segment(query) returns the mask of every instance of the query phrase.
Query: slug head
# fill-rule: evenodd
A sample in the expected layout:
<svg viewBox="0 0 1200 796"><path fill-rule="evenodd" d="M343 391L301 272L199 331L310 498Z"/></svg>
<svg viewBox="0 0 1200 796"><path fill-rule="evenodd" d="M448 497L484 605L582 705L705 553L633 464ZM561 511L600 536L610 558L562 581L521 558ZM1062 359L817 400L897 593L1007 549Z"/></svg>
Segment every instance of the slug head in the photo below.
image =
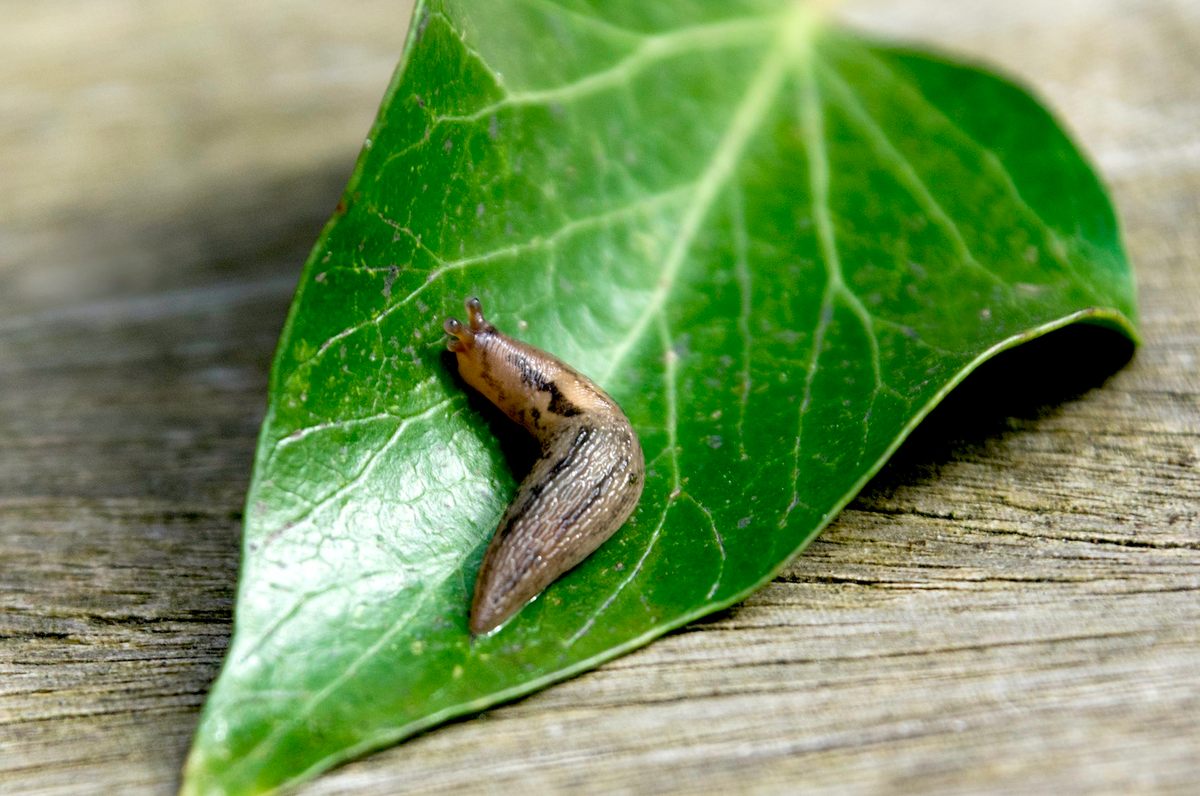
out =
<svg viewBox="0 0 1200 796"><path fill-rule="evenodd" d="M447 348L456 354L459 374L468 384L494 402L496 398L488 383L489 375L493 366L493 355L498 341L502 336L493 325L487 322L483 315L479 299L472 297L465 302L467 319L465 323L453 317L445 319L443 327L450 338L447 342Z"/></svg>
<svg viewBox="0 0 1200 796"><path fill-rule="evenodd" d="M482 332L494 332L495 328L483 316L480 300L475 296L466 300L465 305L468 320L466 324L452 317L446 319L443 326L444 330L452 339L448 341L447 346L449 350L459 354L469 353L474 346L476 334Z"/></svg>

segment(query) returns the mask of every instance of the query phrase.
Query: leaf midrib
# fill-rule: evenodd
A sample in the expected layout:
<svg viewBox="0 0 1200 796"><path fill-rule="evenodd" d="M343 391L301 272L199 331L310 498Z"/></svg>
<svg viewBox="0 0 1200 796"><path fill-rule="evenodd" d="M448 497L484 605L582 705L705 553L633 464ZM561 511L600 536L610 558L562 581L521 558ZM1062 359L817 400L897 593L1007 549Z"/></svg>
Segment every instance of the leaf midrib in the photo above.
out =
<svg viewBox="0 0 1200 796"><path fill-rule="evenodd" d="M627 334L613 345L608 358L609 366L597 379L602 386L611 385L612 379L630 352L644 334L648 325L661 311L676 282L701 226L733 172L752 135L760 128L781 88L790 68L802 58L811 54L811 41L817 21L816 14L798 2L782 19L782 25L748 86L747 93L732 115L730 123L697 181L693 199L686 207L680 222L680 228L664 261L660 277L649 300Z"/></svg>

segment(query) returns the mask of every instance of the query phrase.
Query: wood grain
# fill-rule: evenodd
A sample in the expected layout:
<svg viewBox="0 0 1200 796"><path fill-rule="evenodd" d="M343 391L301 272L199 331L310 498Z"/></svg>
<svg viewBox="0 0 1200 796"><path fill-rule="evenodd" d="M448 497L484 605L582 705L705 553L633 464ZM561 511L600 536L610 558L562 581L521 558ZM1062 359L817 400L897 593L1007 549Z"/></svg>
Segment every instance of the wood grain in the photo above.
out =
<svg viewBox="0 0 1200 796"><path fill-rule="evenodd" d="M1094 157L1113 188L1138 276L1146 345L1121 369L1121 355L1080 357L1080 340L1060 338L997 363L964 388L783 576L744 604L569 682L341 768L304 789L305 794L486 791L689 792L1192 792L1200 774L1200 129L1200 10L1189 0L1011 3L857 0L842 12L865 28L936 44L1015 72L1047 99ZM241 510L272 352L299 266L342 186L403 41L407 12L387 3L96 3L12 5L0 36L0 500L0 793L172 793L202 700L228 642Z"/></svg>

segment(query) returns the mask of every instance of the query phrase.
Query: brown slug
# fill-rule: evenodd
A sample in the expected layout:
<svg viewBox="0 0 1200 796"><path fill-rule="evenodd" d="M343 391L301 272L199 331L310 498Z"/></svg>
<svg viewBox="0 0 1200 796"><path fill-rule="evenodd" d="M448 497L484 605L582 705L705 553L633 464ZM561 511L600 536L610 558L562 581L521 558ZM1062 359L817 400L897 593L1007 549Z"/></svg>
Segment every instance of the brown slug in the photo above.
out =
<svg viewBox="0 0 1200 796"><path fill-rule="evenodd" d="M541 454L503 516L487 550L476 582L469 623L471 633L477 635L493 631L564 573L578 564L620 528L639 501L643 488L645 464L640 442L627 417L613 400L593 382L552 355L504 335L484 319L478 298L466 300L467 324L451 317L444 322L462 379L534 435L541 445Z"/></svg>

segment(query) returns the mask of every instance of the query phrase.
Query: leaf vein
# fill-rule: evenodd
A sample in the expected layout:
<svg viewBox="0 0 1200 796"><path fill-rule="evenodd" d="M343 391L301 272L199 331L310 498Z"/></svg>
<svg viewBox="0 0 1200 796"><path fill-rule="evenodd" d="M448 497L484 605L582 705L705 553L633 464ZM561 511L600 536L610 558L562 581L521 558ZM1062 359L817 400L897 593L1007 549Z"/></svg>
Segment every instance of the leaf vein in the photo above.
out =
<svg viewBox="0 0 1200 796"><path fill-rule="evenodd" d="M1051 226L1030 206L1018 187L1011 173L996 153L973 136L930 99L920 89L909 82L899 79L894 69L879 57L864 49L863 53L874 66L876 71L886 75L890 84L909 97L922 105L962 141L980 153L985 164L1001 182L1007 192L1034 227L1041 231L1044 239L1044 248L1057 263L1072 277L1074 282L1102 306L1106 303L1088 279L1082 277L1075 266L1065 254L1066 243L1055 228Z"/></svg>
<svg viewBox="0 0 1200 796"><path fill-rule="evenodd" d="M384 455L399 442L405 432L411 425L419 420L428 419L451 404L451 400L447 398L437 402L422 412L401 419L396 428L385 443L367 457L359 471L345 484L314 503L297 517L279 526L264 538L263 547L270 545L285 533L311 520L314 514L356 489L374 470Z"/></svg>
<svg viewBox="0 0 1200 796"><path fill-rule="evenodd" d="M679 229L665 258L657 284L644 308L627 333L614 346L609 357L609 366L601 378L600 384L608 384L634 346L641 338L650 322L662 309L680 274L683 264L704 220L733 171L752 134L758 130L782 84L794 54L789 51L791 28L801 24L801 17L788 22L785 35L780 35L768 51L749 84L743 100L737 107L705 170L698 179L690 203L682 216Z"/></svg>
<svg viewBox="0 0 1200 796"><path fill-rule="evenodd" d="M638 47L606 68L552 88L507 92L505 97L467 114L447 114L434 117L433 124L478 122L508 108L559 104L581 99L594 94L628 85L638 74L669 58L697 51L761 44L763 32L772 29L775 19L749 17L729 20L646 37Z"/></svg>
<svg viewBox="0 0 1200 796"><path fill-rule="evenodd" d="M682 482L678 458L678 444L677 433L678 419L676 386L678 375L677 371L679 357L673 345L666 319L660 315L658 326L663 353L664 372L663 376L667 439L666 446L652 462L664 454L669 458L672 474L672 487L664 502L662 512L641 556L629 573L571 637L564 642L565 649L571 647L591 629L597 620L640 573L660 536L670 509L680 497Z"/></svg>
<svg viewBox="0 0 1200 796"><path fill-rule="evenodd" d="M809 64L803 73L800 83L799 109L803 140L808 161L810 200L819 249L826 274L826 279L813 336L810 357L805 376L803 395L797 411L797 428L793 451L792 496L779 521L779 527L785 527L795 507L807 505L800 498L800 460L805 423L826 334L834 313L834 298L845 288L829 203L829 159L824 145L825 123L813 66Z"/></svg>
<svg viewBox="0 0 1200 796"><path fill-rule="evenodd" d="M548 0L523 0L529 6L539 6L553 14L559 14L576 23L590 27L611 37L627 40L639 40L647 38L647 34L624 27L605 19L578 11Z"/></svg>
<svg viewBox="0 0 1200 796"><path fill-rule="evenodd" d="M734 273L739 292L739 311L737 319L737 329L742 342L740 384L738 403L738 417L736 425L740 457L743 461L749 458L745 443L745 424L749 398L752 387L751 372L752 339L749 322L752 309L752 279L748 261L748 233L742 194L739 186L733 185L731 192L731 218L735 252Z"/></svg>
<svg viewBox="0 0 1200 796"><path fill-rule="evenodd" d="M827 68L824 72L843 108L856 121L880 156L884 164L888 165L904 187L920 206L947 234L962 262L1007 290L1012 289L999 275L984 265L976 258L968 245L960 227L946 211L916 170L908 156L901 152L863 103L834 70Z"/></svg>
<svg viewBox="0 0 1200 796"><path fill-rule="evenodd" d="M445 274L508 257L513 257L545 250L550 250L579 232L602 227L620 219L659 207L689 194L692 188L689 183L654 194L647 195L627 204L600 213L571 220L548 235L539 236L505 247L451 261L445 261L430 253L442 264L427 274L423 283L402 298L369 317L338 332L323 342L311 356L297 364L297 370L314 365L335 344L363 330L379 324L395 312L408 304ZM409 269L400 273L414 273Z"/></svg>

